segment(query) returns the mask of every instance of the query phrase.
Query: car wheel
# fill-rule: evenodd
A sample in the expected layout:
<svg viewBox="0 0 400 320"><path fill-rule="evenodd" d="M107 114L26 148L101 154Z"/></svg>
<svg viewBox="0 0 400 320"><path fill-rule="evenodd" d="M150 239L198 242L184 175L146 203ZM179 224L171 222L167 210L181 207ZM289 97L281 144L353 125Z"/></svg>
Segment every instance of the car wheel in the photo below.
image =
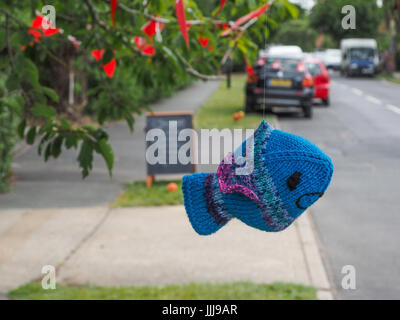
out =
<svg viewBox="0 0 400 320"><path fill-rule="evenodd" d="M302 107L303 109L304 117L310 119L311 119L313 115L313 111L312 104L307 104Z"/></svg>
<svg viewBox="0 0 400 320"><path fill-rule="evenodd" d="M246 100L245 111L247 113L254 113L256 110L256 103L254 98L250 96L246 96Z"/></svg>
<svg viewBox="0 0 400 320"><path fill-rule="evenodd" d="M325 106L329 106L330 104L330 99L328 96L326 99L322 99L323 105Z"/></svg>

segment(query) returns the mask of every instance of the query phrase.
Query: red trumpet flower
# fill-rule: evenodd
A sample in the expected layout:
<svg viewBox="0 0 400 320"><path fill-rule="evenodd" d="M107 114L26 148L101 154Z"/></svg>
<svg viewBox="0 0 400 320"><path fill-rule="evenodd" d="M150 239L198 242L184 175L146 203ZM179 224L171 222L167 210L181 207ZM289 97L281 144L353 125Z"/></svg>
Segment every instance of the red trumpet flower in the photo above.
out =
<svg viewBox="0 0 400 320"><path fill-rule="evenodd" d="M105 65L103 65L103 69L106 74L109 78L112 78L114 74L116 67L116 60L114 57L110 62ZM93 56L96 60L97 61L101 60L103 56L105 50L103 49L95 49L97 50L92 50L91 52Z"/></svg>

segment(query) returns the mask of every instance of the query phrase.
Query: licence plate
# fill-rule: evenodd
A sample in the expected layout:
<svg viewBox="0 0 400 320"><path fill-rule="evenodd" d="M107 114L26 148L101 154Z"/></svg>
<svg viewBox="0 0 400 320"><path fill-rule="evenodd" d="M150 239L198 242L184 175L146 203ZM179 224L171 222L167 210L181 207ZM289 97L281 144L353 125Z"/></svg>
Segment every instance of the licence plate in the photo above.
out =
<svg viewBox="0 0 400 320"><path fill-rule="evenodd" d="M270 83L269 81L270 86L283 87L290 87L292 86L292 82L291 80L283 79L270 79Z"/></svg>
<svg viewBox="0 0 400 320"><path fill-rule="evenodd" d="M373 69L371 67L367 67L363 69L362 68L362 73L365 74L369 74L373 72Z"/></svg>

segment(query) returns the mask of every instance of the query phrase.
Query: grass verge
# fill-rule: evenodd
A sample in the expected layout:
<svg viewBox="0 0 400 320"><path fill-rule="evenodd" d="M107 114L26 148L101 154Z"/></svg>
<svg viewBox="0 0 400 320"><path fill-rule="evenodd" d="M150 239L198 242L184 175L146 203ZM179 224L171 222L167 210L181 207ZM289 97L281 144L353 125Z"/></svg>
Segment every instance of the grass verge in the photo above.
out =
<svg viewBox="0 0 400 320"><path fill-rule="evenodd" d="M400 78L398 78L393 76L381 74L377 76L379 77L377 78L384 80L390 81L395 83L400 84Z"/></svg>
<svg viewBox="0 0 400 320"><path fill-rule="evenodd" d="M232 85L231 89L228 89L225 81L221 82L220 86L217 90L197 112L194 121L196 129L210 129L215 128L219 129L230 128L240 128L244 129L257 128L263 118L263 114L246 114L242 120L235 122L232 117L233 113L244 110L245 96L245 85L247 77L244 75L237 75L232 78ZM269 122L273 122L273 116L268 115L264 118Z"/></svg>
<svg viewBox="0 0 400 320"><path fill-rule="evenodd" d="M181 190L182 182L181 180L177 181L171 181L177 184L178 190L172 192L167 190L167 186L170 181L155 181L150 189L146 187L146 183L142 181L133 182L126 185L124 192L121 194L119 196L115 202L110 205L113 207L121 207L144 206L153 206L172 205L176 205L183 204L183 195Z"/></svg>
<svg viewBox="0 0 400 320"><path fill-rule="evenodd" d="M117 299L157 300L170 299L193 300L200 299L223 300L242 300L246 299L253 300L288 300L316 300L316 288L288 283L258 284L246 282L238 282L236 283L211 284L205 283L194 283L183 285L120 287L80 286L73 286L57 285L56 290L43 290L40 283L29 283L9 292L9 299L60 300L75 300L79 299L83 300L98 299L103 300L108 299L112 300Z"/></svg>

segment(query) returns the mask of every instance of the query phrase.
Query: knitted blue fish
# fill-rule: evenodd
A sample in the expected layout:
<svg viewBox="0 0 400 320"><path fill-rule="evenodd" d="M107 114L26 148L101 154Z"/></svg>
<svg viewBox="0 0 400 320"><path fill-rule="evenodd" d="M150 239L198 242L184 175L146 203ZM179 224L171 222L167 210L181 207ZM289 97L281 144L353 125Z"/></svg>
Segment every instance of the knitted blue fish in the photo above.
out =
<svg viewBox="0 0 400 320"><path fill-rule="evenodd" d="M217 173L198 173L184 176L182 187L186 212L195 231L201 235L208 235L214 233L234 217L250 226L268 232L282 231L292 224L296 218L323 195L329 184L333 173L333 165L329 157L315 145L301 137L275 129L263 120L252 137L245 141L239 149L233 154L228 155L219 165ZM253 164L248 174L237 174L238 170L243 167L242 161L237 161L244 151L250 149L253 159Z"/></svg>

